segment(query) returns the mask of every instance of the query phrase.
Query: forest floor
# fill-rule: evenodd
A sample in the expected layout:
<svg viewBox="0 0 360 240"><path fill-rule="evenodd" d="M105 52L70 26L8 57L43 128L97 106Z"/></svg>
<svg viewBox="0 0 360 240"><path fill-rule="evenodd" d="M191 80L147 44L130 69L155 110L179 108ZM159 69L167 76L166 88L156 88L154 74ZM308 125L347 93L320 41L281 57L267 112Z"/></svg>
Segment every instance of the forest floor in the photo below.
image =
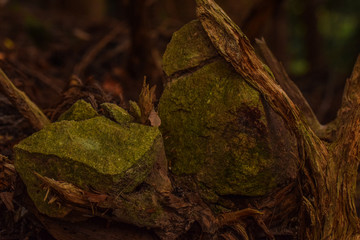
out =
<svg viewBox="0 0 360 240"><path fill-rule="evenodd" d="M0 67L17 87L23 91L42 109L49 118L53 120L70 105L78 99L85 96L91 98L115 102L126 108L128 99L136 99L141 89L142 79L136 79L128 73L127 68L130 42L129 29L125 22L110 18L100 22L92 22L76 16L67 15L60 11L20 6L13 8L6 8L0 12L0 61ZM17 176L15 181L6 182L6 178L0 174L0 193L13 193L1 195L0 208L0 239L53 239L32 212L23 206L27 193L21 181ZM13 155L12 149L14 145L35 131L30 124L18 111L4 94L0 93L0 153L7 158L7 163L12 163ZM77 84L81 84L76 93L66 93L74 73L81 79ZM13 206L3 204L5 197L9 198ZM0 171L6 163L0 160ZM163 49L168 38L162 45Z"/></svg>

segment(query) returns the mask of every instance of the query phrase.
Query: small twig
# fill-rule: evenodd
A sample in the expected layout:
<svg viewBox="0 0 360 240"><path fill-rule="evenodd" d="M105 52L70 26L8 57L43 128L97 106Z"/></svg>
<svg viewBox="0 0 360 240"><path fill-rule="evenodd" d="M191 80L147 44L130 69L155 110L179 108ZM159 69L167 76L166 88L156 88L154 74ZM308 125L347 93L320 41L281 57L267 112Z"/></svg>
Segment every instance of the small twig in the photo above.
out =
<svg viewBox="0 0 360 240"><path fill-rule="evenodd" d="M85 54L80 62L74 68L73 74L80 76L84 73L85 70L88 66L95 58L101 50L119 34L123 28L121 26L117 26L109 33L105 36L96 44L89 49Z"/></svg>
<svg viewBox="0 0 360 240"><path fill-rule="evenodd" d="M0 67L0 86L3 92L12 103L25 118L28 119L33 127L38 130L42 129L45 126L50 123L49 119L43 113L36 104L29 99L26 94L14 86L13 84L6 75Z"/></svg>

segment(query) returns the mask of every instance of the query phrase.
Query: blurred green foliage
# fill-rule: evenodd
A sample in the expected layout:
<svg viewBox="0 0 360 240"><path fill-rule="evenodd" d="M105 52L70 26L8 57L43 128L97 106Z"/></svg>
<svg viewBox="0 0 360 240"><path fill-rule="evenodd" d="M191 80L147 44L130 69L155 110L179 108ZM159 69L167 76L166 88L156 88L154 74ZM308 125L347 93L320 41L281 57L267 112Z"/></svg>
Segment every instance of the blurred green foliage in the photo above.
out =
<svg viewBox="0 0 360 240"><path fill-rule="evenodd" d="M321 38L320 47L323 54L324 63L328 68L330 74L334 74L338 76L349 75L357 56L360 52L360 1L346 0L340 2L333 0L321 1L316 10L317 24L317 28ZM289 41L288 50L291 56L292 61L290 62L289 69L290 73L295 76L299 76L307 74L309 70L309 63L306 56L306 45L305 36L307 29L304 23L305 1L299 0L287 0L286 5L286 9L288 13L289 25Z"/></svg>

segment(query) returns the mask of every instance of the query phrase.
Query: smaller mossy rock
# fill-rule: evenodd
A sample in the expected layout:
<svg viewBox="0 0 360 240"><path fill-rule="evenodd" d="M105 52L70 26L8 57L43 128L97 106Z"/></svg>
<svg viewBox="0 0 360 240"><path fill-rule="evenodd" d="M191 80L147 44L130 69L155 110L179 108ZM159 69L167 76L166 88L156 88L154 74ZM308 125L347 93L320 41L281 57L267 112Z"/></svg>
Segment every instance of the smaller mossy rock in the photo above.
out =
<svg viewBox="0 0 360 240"><path fill-rule="evenodd" d="M165 52L163 62L165 71L169 77L169 81L161 97L158 108L162 124L160 128L163 133L166 153L173 173L180 175L193 175L201 188L202 196L210 202L218 201L216 195L232 195L259 196L269 193L276 187L286 183L296 175L296 166L297 156L296 139L285 127L283 120L269 107L258 91L253 88L236 72L232 66L219 55L204 31L199 21L192 21L174 34Z"/></svg>
<svg viewBox="0 0 360 240"><path fill-rule="evenodd" d="M15 157L15 167L26 185L29 194L39 211L51 217L62 217L68 213L69 209L44 202L46 191L42 189L40 180L36 176L34 172L53 179L70 183L85 190L94 189L114 196L132 191L145 180L151 171L159 153L159 148L163 147L161 134L157 128L133 123L121 125L101 116L81 121L69 121L65 120L53 123L22 141L14 147Z"/></svg>
<svg viewBox="0 0 360 240"><path fill-rule="evenodd" d="M67 120L71 120L78 121L89 119L100 115L93 109L93 108L90 103L88 103L85 101L81 99L76 102L66 111L61 115L60 116L57 121Z"/></svg>
<svg viewBox="0 0 360 240"><path fill-rule="evenodd" d="M141 111L139 106L135 101L131 101L130 99L129 103L130 107L129 112L135 119L136 121L140 121L141 115Z"/></svg>
<svg viewBox="0 0 360 240"><path fill-rule="evenodd" d="M100 105L103 109L105 111L105 115L109 118L112 119L118 123L122 124L125 123L129 123L133 121L134 119L127 111L115 104L111 103L104 103Z"/></svg>
<svg viewBox="0 0 360 240"><path fill-rule="evenodd" d="M195 20L190 23L185 25L179 31L174 33L171 41L168 45L163 57L163 69L165 73L169 76L177 72L190 69L196 67L201 63L218 55L209 38L203 33L204 31L198 22L199 21Z"/></svg>

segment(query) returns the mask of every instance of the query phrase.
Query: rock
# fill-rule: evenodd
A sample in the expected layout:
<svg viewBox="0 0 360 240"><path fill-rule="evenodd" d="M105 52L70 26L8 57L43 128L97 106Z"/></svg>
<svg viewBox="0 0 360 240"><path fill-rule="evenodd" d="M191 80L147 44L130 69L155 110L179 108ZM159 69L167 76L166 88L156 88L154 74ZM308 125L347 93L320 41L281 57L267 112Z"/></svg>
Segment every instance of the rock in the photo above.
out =
<svg viewBox="0 0 360 240"><path fill-rule="evenodd" d="M130 99L129 103L130 107L129 112L135 119L135 121L140 121L141 115L141 111L139 106L135 101L131 101Z"/></svg>
<svg viewBox="0 0 360 240"><path fill-rule="evenodd" d="M180 31L174 33L172 39L168 45L163 57L163 69L167 76L170 76L175 73L197 67L203 62L218 56L218 55L210 40L206 35L201 25L197 23L198 21L196 20L182 27Z"/></svg>
<svg viewBox="0 0 360 240"><path fill-rule="evenodd" d="M123 123L128 123L133 121L134 119L127 111L115 104L111 103L105 103L101 104L101 106L104 110L105 111L107 116L112 119L118 123L122 124Z"/></svg>
<svg viewBox="0 0 360 240"><path fill-rule="evenodd" d="M69 121L65 120L53 123L22 141L14 147L16 169L27 187L29 195L40 212L52 217L65 217L72 209L43 201L47 191L42 188L40 180L36 177L35 172L43 176L72 184L84 190L89 191L93 190L113 196L117 196L121 193L131 192L148 177L163 148L161 133L159 129L135 123L118 124L102 116L99 116L80 121Z"/></svg>
<svg viewBox="0 0 360 240"><path fill-rule="evenodd" d="M201 187L209 190L203 192L214 192L218 195L232 195L259 196L269 193L275 188L296 177L296 165L297 157L296 140L284 126L283 120L269 107L258 91L249 86L239 74L217 52L197 19L186 25L173 35L172 39L167 48L163 58L164 70L168 77L169 81L160 100L158 108L162 124L160 128L163 132L165 148L172 172L178 175L194 175L197 182ZM213 200L217 198L211 193L208 198Z"/></svg>
<svg viewBox="0 0 360 240"><path fill-rule="evenodd" d="M92 108L91 104L81 99L76 102L66 111L61 115L60 116L57 121L68 120L72 120L79 121L92 118L100 115Z"/></svg>

